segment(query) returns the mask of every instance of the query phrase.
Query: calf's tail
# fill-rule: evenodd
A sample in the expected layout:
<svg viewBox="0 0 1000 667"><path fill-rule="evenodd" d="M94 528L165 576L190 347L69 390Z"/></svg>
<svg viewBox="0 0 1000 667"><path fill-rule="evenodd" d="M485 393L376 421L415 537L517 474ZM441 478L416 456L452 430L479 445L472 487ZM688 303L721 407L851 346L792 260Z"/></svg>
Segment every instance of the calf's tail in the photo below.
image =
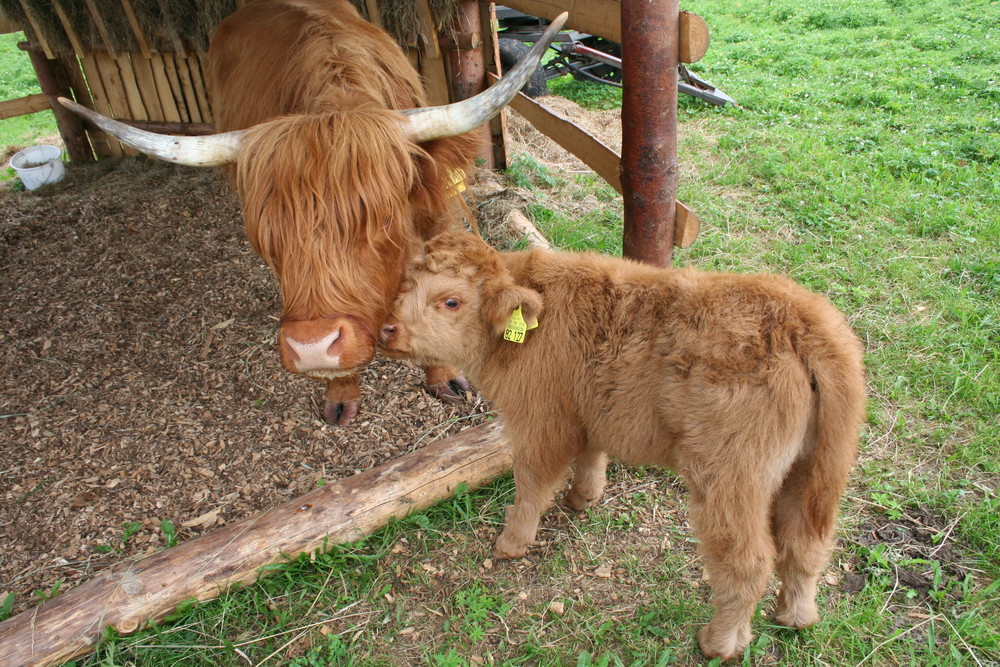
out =
<svg viewBox="0 0 1000 667"><path fill-rule="evenodd" d="M855 461L861 426L865 419L866 389L860 342L844 323L841 335L824 341L806 354L804 360L812 378L816 399L816 439L812 457L812 464L804 495L806 512L816 537L825 538L829 536L836 518L840 499Z"/></svg>

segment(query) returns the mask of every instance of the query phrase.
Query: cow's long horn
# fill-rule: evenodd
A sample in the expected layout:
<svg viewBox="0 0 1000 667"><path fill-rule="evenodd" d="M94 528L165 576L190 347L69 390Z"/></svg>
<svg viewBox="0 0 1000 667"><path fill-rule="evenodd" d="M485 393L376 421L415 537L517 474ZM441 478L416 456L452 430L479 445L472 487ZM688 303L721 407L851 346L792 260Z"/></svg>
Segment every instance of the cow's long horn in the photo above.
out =
<svg viewBox="0 0 1000 667"><path fill-rule="evenodd" d="M563 12L554 20L526 56L511 69L494 85L473 97L448 105L405 110L403 113L407 116L406 131L408 137L416 143L462 134L477 128L497 114L517 93L529 79L538 66L542 55L566 21L569 13Z"/></svg>
<svg viewBox="0 0 1000 667"><path fill-rule="evenodd" d="M139 129L107 117L80 105L66 98L60 97L59 102L72 111L90 121L123 143L139 151L166 161L185 165L205 167L222 165L236 162L242 143L243 130L203 136L179 136L159 134Z"/></svg>

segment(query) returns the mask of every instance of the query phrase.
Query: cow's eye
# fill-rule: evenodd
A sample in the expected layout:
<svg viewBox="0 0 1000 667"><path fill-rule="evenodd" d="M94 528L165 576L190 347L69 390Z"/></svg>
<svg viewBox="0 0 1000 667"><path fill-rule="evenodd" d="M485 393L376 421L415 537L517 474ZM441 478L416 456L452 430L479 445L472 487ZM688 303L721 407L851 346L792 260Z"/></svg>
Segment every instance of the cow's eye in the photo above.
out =
<svg viewBox="0 0 1000 667"><path fill-rule="evenodd" d="M452 310L457 310L461 306L461 302L455 298L448 298L441 303L446 308Z"/></svg>

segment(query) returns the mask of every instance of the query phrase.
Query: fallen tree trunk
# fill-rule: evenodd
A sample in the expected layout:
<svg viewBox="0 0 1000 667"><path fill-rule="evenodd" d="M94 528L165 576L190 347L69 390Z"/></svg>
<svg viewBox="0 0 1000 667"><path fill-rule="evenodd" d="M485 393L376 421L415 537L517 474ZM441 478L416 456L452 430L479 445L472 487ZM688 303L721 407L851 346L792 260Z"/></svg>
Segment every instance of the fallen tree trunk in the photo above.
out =
<svg viewBox="0 0 1000 667"><path fill-rule="evenodd" d="M450 496L460 483L478 487L511 467L511 455L498 422L469 429L368 471L332 483L254 517L218 529L143 559L120 563L66 593L0 624L0 665L54 665L91 652L109 625L124 634L134 632L143 622L160 620L175 610L179 603L194 598L202 601L216 598L233 584L254 582L261 574L260 568L325 546L351 542L374 532L393 517L400 518Z"/></svg>

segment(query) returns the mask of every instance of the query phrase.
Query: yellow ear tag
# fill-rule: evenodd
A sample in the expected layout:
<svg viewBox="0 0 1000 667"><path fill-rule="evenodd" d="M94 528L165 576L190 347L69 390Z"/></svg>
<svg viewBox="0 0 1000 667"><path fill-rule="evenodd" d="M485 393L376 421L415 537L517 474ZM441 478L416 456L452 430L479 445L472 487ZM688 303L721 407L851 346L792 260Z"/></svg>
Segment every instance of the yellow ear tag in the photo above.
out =
<svg viewBox="0 0 1000 667"><path fill-rule="evenodd" d="M529 325L524 321L520 305L519 305L511 314L504 332L503 339L520 344L524 342L526 331L538 327L537 319Z"/></svg>
<svg viewBox="0 0 1000 667"><path fill-rule="evenodd" d="M452 180L452 184L455 190L455 192L460 193L466 190L465 172L460 169L453 169L450 173Z"/></svg>

